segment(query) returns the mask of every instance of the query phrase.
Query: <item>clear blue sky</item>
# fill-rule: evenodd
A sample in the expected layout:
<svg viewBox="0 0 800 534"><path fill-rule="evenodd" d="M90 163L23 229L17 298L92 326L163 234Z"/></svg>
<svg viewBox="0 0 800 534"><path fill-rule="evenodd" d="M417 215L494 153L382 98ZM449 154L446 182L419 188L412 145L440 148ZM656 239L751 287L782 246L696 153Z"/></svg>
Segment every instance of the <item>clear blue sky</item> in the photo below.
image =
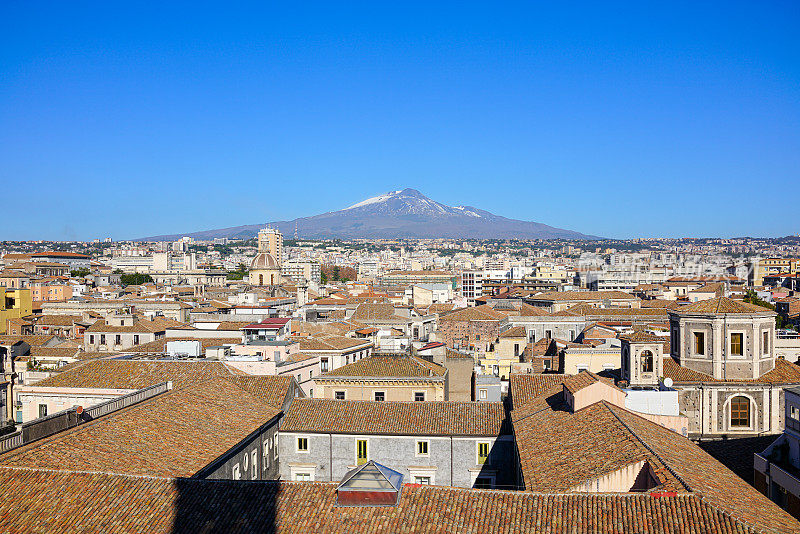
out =
<svg viewBox="0 0 800 534"><path fill-rule="evenodd" d="M443 203L472 205L503 215L611 237L664 236L775 236L800 233L800 2L647 2L440 3L385 2L305 4L166 2L110 7L108 3L7 1L0 4L0 172L5 210L0 221L0 239L121 239L289 219L341 208L384 191L412 187Z"/></svg>

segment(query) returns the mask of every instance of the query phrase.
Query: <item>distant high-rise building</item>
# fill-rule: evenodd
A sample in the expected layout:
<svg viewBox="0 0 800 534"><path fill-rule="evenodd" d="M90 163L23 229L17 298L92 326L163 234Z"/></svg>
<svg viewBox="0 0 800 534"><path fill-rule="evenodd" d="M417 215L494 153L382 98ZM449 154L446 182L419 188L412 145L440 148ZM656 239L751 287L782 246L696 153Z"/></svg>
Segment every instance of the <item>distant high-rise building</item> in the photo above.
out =
<svg viewBox="0 0 800 534"><path fill-rule="evenodd" d="M283 242L283 236L278 230L271 228L264 228L258 232L258 246L259 252L267 252L272 255L279 265L282 264Z"/></svg>

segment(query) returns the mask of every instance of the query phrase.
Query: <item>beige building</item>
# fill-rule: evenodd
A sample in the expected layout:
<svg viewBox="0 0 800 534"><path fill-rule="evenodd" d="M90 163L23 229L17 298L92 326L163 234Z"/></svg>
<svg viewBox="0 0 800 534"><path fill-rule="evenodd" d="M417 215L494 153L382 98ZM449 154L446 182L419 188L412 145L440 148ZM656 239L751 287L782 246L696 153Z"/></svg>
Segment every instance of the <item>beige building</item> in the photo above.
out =
<svg viewBox="0 0 800 534"><path fill-rule="evenodd" d="M783 401L785 387L800 385L800 367L775 356L775 312L755 305L721 297L688 305L680 310L670 312L670 354L663 357L663 376L672 380L674 389L678 390L680 410L689 418L689 436L706 437L725 435L741 435L772 434L782 432L784 425Z"/></svg>
<svg viewBox="0 0 800 534"><path fill-rule="evenodd" d="M621 351L619 342L615 340L597 346L569 345L563 349L561 360L561 372L571 375L580 373L582 371L588 371L594 373L598 373L619 368Z"/></svg>
<svg viewBox="0 0 800 534"><path fill-rule="evenodd" d="M552 313L563 311L575 305L584 304L595 307L640 308L640 300L633 295L619 291L549 291L530 296L524 299L527 304L543 308Z"/></svg>
<svg viewBox="0 0 800 534"><path fill-rule="evenodd" d="M373 355L320 376L315 380L314 397L339 400L402 401L441 401L448 400L448 372L445 367L417 357L402 355Z"/></svg>

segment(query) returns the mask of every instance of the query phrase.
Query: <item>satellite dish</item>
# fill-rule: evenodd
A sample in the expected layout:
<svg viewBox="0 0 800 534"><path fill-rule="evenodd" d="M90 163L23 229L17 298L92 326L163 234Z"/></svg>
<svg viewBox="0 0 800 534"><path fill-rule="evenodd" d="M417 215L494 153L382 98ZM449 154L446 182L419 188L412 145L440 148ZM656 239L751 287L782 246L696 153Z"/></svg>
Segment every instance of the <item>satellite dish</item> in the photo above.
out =
<svg viewBox="0 0 800 534"><path fill-rule="evenodd" d="M673 380L670 378L668 377L664 379L663 383L665 387L670 388L673 386Z"/></svg>

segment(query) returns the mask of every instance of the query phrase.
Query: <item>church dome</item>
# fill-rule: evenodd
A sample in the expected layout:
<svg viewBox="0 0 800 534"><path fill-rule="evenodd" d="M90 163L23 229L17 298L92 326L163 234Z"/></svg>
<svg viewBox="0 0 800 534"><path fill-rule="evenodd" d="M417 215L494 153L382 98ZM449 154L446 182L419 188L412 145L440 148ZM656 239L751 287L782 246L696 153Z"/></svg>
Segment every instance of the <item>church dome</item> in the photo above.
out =
<svg viewBox="0 0 800 534"><path fill-rule="evenodd" d="M274 257L270 254L266 252L262 252L257 254L250 264L250 270L280 269Z"/></svg>

